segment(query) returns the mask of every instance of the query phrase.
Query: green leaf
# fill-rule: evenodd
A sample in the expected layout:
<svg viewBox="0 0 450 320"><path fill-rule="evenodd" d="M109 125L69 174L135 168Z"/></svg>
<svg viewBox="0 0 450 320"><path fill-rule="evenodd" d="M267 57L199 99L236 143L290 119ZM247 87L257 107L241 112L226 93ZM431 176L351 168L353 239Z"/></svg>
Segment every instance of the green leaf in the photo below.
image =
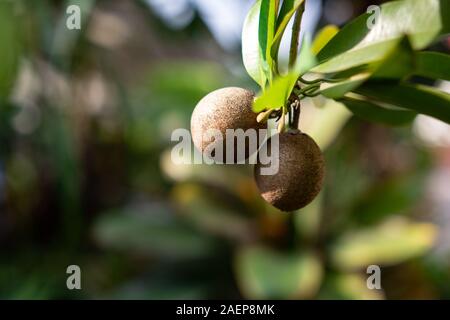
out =
<svg viewBox="0 0 450 320"><path fill-rule="evenodd" d="M339 72L359 66L381 61L385 57L398 46L399 39L395 39L366 46L356 50L352 50L340 55L317 66L311 71L321 73L334 73Z"/></svg>
<svg viewBox="0 0 450 320"><path fill-rule="evenodd" d="M319 61L324 62L313 71L325 73L337 72L363 64L378 61L396 45L396 41L406 35L410 38L414 50L423 49L433 42L437 37L450 31L444 9L449 6L443 0L405 0L390 2L382 5L378 23L370 30L367 25L368 14L362 15L341 30L321 51L318 56Z"/></svg>
<svg viewBox="0 0 450 320"><path fill-rule="evenodd" d="M0 48L0 100L4 99L9 95L14 83L18 68L21 51L21 36L19 30L19 22L24 17L18 17L15 8L16 3L12 1L2 1L0 4L0 37L1 41Z"/></svg>
<svg viewBox="0 0 450 320"><path fill-rule="evenodd" d="M450 81L450 55L441 53L433 52L421 52L417 54L417 61L416 59L417 66L413 74L417 75L427 77L434 79L440 79Z"/></svg>
<svg viewBox="0 0 450 320"><path fill-rule="evenodd" d="M285 31L288 24L298 9L304 2L306 0L284 0L278 17L276 27L276 31L271 47L271 55L274 61L277 61L278 57L279 48Z"/></svg>
<svg viewBox="0 0 450 320"><path fill-rule="evenodd" d="M392 218L375 228L364 229L348 233L337 240L331 251L331 258L334 265L343 270L353 270L363 268L373 264L384 265L391 265L400 263L404 261L421 255L427 252L433 245L438 231L434 225L426 223L413 223L401 218Z"/></svg>
<svg viewBox="0 0 450 320"><path fill-rule="evenodd" d="M446 93L427 87L418 85L398 84L394 85L387 83L381 83L375 82L373 83L366 83L354 91L359 94L360 94L376 101L411 110L420 113L434 117L450 124L450 95Z"/></svg>
<svg viewBox="0 0 450 320"><path fill-rule="evenodd" d="M289 299L308 298L313 296L317 291L321 283L323 270L320 262L316 256L310 253L296 254L298 253L285 254L279 253L269 249L260 247L253 247L241 250L237 256L236 263L236 271L239 285L243 293L247 298L254 299Z"/></svg>
<svg viewBox="0 0 450 320"><path fill-rule="evenodd" d="M349 98L345 98L340 100L353 114L365 120L370 121L378 122L384 124L398 126L409 124L413 121L417 114L413 112L409 111L394 109L389 109L381 106L370 101L366 101L355 99Z"/></svg>
<svg viewBox="0 0 450 320"><path fill-rule="evenodd" d="M259 97L255 101L252 109L256 112L260 112L267 109L277 109L285 106L296 83L298 78L313 66L316 62L315 58L311 51L310 41L305 38L302 44L301 50L296 64L293 68L287 75L276 78L271 86Z"/></svg>
<svg viewBox="0 0 450 320"><path fill-rule="evenodd" d="M257 113L265 110L276 109L284 107L286 102L289 98L290 76L282 76L277 78L269 88L260 96L256 99L253 105L253 111Z"/></svg>
<svg viewBox="0 0 450 320"><path fill-rule="evenodd" d="M291 72L296 82L299 77L304 74L316 65L317 65L317 60L312 50L312 46L310 38L307 34L303 40L301 46L299 55L296 63Z"/></svg>
<svg viewBox="0 0 450 320"><path fill-rule="evenodd" d="M203 256L210 253L214 249L214 245L209 238L198 233L191 228L179 222L172 219L168 219L168 211L158 211L158 208L153 208L147 212L131 211L126 210L118 212L109 212L104 214L96 223L94 227L94 234L97 240L103 246L119 250L144 254L155 254L163 256L168 256L180 258L189 258Z"/></svg>
<svg viewBox="0 0 450 320"><path fill-rule="evenodd" d="M183 216L189 224L194 226L199 230L205 233L210 233L216 237L223 237L237 241L245 241L251 237L254 230L251 220L237 213L216 199L214 192L208 187L203 185L188 183L180 183L173 189L173 201L181 208L183 208ZM236 183L234 183L234 188L236 187Z"/></svg>
<svg viewBox="0 0 450 320"><path fill-rule="evenodd" d="M312 48L313 53L317 55L336 35L339 31L338 27L334 25L327 25L322 29L320 30L313 43Z"/></svg>
<svg viewBox="0 0 450 320"><path fill-rule="evenodd" d="M259 19L261 7L261 0L257 0L257 1L250 10L245 20L242 35L242 48L243 62L249 76L264 89L267 81L267 78L262 70L263 59L260 49L258 34L259 26Z"/></svg>
<svg viewBox="0 0 450 320"><path fill-rule="evenodd" d="M382 290L372 290L367 287L367 275L355 274L349 273L351 274L339 274L328 276L319 295L319 299L330 300L381 300L385 298Z"/></svg>
<svg viewBox="0 0 450 320"><path fill-rule="evenodd" d="M344 26L325 46L318 54L317 57L320 63L346 52L354 47L361 41L362 41L369 31L367 27L367 21L369 17L369 14L363 14Z"/></svg>
<svg viewBox="0 0 450 320"><path fill-rule="evenodd" d="M417 207L423 198L426 187L425 181L428 175L428 166L422 158L421 160L416 160L413 168L401 174L397 174L391 177L372 182L370 186L358 197L353 198L356 200L353 204L349 218L357 225L373 225L393 215L411 215Z"/></svg>
<svg viewBox="0 0 450 320"><path fill-rule="evenodd" d="M382 61L376 64L371 78L388 79L402 79L406 77L412 73L415 67L416 59L414 51L408 38L407 37L403 37L396 47L384 57Z"/></svg>
<svg viewBox="0 0 450 320"><path fill-rule="evenodd" d="M289 22L294 15L297 10L300 6L305 0L284 0L277 19L276 26L277 33L278 35L281 30L285 30Z"/></svg>
<svg viewBox="0 0 450 320"><path fill-rule="evenodd" d="M407 38L406 37L398 41L400 42L390 51L386 53L386 55L381 61L367 65L363 71L357 69L357 73L345 81L331 84L323 84L322 94L327 97L333 99L339 99L349 92L357 88L369 79L401 79L412 73L415 67L415 55Z"/></svg>
<svg viewBox="0 0 450 320"><path fill-rule="evenodd" d="M321 93L326 97L332 99L339 99L349 92L357 88L370 78L370 73L361 73L353 76L347 80L341 82L329 84L324 84Z"/></svg>
<svg viewBox="0 0 450 320"><path fill-rule="evenodd" d="M276 9L277 8L276 1L272 0L261 0L259 23L258 37L259 41L259 46L262 58L262 67L265 74L270 83L272 80L273 60L271 54L271 45L274 38L277 12Z"/></svg>

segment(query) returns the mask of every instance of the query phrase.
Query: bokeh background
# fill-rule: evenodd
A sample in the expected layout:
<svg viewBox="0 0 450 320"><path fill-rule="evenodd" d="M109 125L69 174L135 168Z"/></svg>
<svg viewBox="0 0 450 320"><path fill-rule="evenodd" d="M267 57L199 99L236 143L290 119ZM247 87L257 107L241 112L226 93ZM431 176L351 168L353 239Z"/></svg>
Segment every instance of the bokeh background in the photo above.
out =
<svg viewBox="0 0 450 320"><path fill-rule="evenodd" d="M174 165L171 159L171 132L178 128L189 128L190 115L198 100L212 90L231 85L257 89L245 72L240 55L240 35L244 18L253 0L89 0L67 1L0 0L0 299L225 299L254 298L301 299L450 299L450 126L421 115L408 126L392 128L352 117L344 106L319 99L305 101L301 128L312 135L324 150L327 164L326 186L320 196L307 208L292 214L282 213L263 203L253 182L251 166ZM340 0L309 0L303 27L304 34L311 35L328 23L340 25L382 1ZM82 30L66 29L66 8L73 3L82 8ZM69 291L66 287L66 267L73 264L81 267L82 290ZM373 263L382 267L382 290L368 290L366 268ZM448 52L449 40L437 43L433 49ZM434 84L448 92L450 83L438 82Z"/></svg>

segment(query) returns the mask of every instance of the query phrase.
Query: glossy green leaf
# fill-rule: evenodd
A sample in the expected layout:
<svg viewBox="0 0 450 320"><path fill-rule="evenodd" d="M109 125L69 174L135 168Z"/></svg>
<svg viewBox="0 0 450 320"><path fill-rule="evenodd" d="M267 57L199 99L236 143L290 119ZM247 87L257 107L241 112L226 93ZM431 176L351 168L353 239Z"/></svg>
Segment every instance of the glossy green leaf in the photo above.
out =
<svg viewBox="0 0 450 320"><path fill-rule="evenodd" d="M450 124L450 95L446 93L427 87L418 85L398 84L393 85L388 83L373 82L375 83L366 83L354 91L359 94L360 94L376 101L411 110L420 113L434 117Z"/></svg>
<svg viewBox="0 0 450 320"><path fill-rule="evenodd" d="M450 81L450 55L441 53L433 52L421 52L417 54L416 63L416 68L413 73L416 75L427 77L434 79L440 79Z"/></svg>
<svg viewBox="0 0 450 320"><path fill-rule="evenodd" d="M256 99L253 105L253 112L260 112L265 110L283 108L285 104L289 97L290 77L286 76L277 78L269 88L260 96Z"/></svg>
<svg viewBox="0 0 450 320"><path fill-rule="evenodd" d="M259 25L259 20L261 5L261 0L257 0L256 2L250 10L245 20L242 35L242 50L243 62L246 69L251 78L259 84L261 88L265 88L267 80L262 68L263 58L260 48L258 35Z"/></svg>
<svg viewBox="0 0 450 320"><path fill-rule="evenodd" d="M411 41L412 47L416 50L423 49L433 42L438 36L449 32L448 22L444 11L447 5L444 0L404 0L386 3L381 6L381 13L378 21L372 29L368 29L367 22L370 15L366 14L359 17L342 29L321 51L318 56L319 61L324 62L313 70L317 72L330 73L340 71L366 63L378 61L395 46L397 40L407 35Z"/></svg>
<svg viewBox="0 0 450 320"><path fill-rule="evenodd" d="M281 107L284 107L299 77L312 67L316 62L315 58L311 51L311 46L309 41L305 39L302 44L301 50L295 66L293 68L287 75L276 78L271 86L259 97L255 101L252 109L256 112L260 112L267 109L277 109Z"/></svg>
<svg viewBox="0 0 450 320"><path fill-rule="evenodd" d="M284 34L287 26L290 21L295 14L299 7L303 4L305 0L284 0L277 20L276 27L276 31L271 47L271 55L275 62L277 61L279 48Z"/></svg>
<svg viewBox="0 0 450 320"><path fill-rule="evenodd" d="M364 72L358 70L356 75L352 76L348 80L336 83L323 85L322 92L323 95L329 98L336 99L340 99L349 92L355 90L369 79L400 80L412 74L416 73L418 63L418 54L414 52L407 37L399 40L398 44L384 56L382 60L376 63L366 66ZM442 60L442 64L445 68L445 64ZM429 63L434 63L430 61Z"/></svg>
<svg viewBox="0 0 450 320"><path fill-rule="evenodd" d="M375 64L374 71L370 78L385 79L402 79L406 77L412 73L415 67L416 61L416 57L410 42L408 38L404 37L393 50L388 53L379 63Z"/></svg>
<svg viewBox="0 0 450 320"><path fill-rule="evenodd" d="M357 45L361 41L362 41L369 31L367 27L367 21L369 17L369 14L363 14L347 24L332 38L318 54L317 57L319 62L322 63L351 49Z"/></svg>
<svg viewBox="0 0 450 320"><path fill-rule="evenodd" d="M237 257L235 266L239 285L243 293L247 298L254 299L295 299L312 297L317 291L321 283L323 270L320 262L315 255L308 253L299 254L295 253L287 254L283 254L266 248L258 247L252 247L240 251Z"/></svg>
<svg viewBox="0 0 450 320"><path fill-rule="evenodd" d="M271 55L271 45L274 38L275 32L277 12L276 10L277 8L276 1L272 0L261 0L259 23L258 37L259 41L259 46L262 58L262 67L265 74L270 83L272 81L273 59Z"/></svg>
<svg viewBox="0 0 450 320"><path fill-rule="evenodd" d="M376 104L370 101L367 101L349 98L345 98L340 100L353 114L365 120L369 121L378 122L383 124L397 126L409 124L413 121L417 114L414 112L396 109L389 109L382 106Z"/></svg>
<svg viewBox="0 0 450 320"><path fill-rule="evenodd" d="M348 80L336 83L322 85L321 93L326 97L332 99L338 99L342 97L349 92L357 88L370 78L370 73L360 73L362 74L357 74L348 79Z"/></svg>
<svg viewBox="0 0 450 320"><path fill-rule="evenodd" d="M339 99L349 92L357 88L369 79L394 79L402 79L411 74L415 67L415 55L407 38L404 38L399 40L398 44L388 52L386 54L381 61L367 65L362 73L359 69L357 74L344 81L336 83L323 85L322 94L328 98Z"/></svg>
<svg viewBox="0 0 450 320"><path fill-rule="evenodd" d="M434 225L426 223L413 223L404 219L396 218L392 218L378 227L354 231L344 235L336 241L331 250L331 256L333 264L340 269L346 270L363 269L372 264L383 265L393 265L421 255L427 252L433 245L438 231Z"/></svg>
<svg viewBox="0 0 450 320"><path fill-rule="evenodd" d="M334 25L328 25L324 27L324 28L320 30L315 39L313 43L312 48L313 53L317 55L336 35L339 31L338 27Z"/></svg>
<svg viewBox="0 0 450 320"><path fill-rule="evenodd" d="M397 47L400 39L394 39L378 43L372 44L355 50L351 50L343 54L337 56L315 67L312 71L320 73L334 73L339 72L362 65L381 61L385 57Z"/></svg>

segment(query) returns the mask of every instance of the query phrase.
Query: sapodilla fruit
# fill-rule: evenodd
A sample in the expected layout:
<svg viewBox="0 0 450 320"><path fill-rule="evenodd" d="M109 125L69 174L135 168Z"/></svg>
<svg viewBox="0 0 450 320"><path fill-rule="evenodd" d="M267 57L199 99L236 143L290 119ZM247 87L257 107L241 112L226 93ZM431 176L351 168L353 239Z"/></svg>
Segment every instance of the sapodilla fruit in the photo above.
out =
<svg viewBox="0 0 450 320"><path fill-rule="evenodd" d="M193 142L197 149L203 153L209 149L213 149L216 143L221 143L223 147L223 157L216 156L213 151L210 158L222 162L226 162L226 145L227 147L226 132L227 129L241 129L245 132L249 129L256 129L256 136L259 137L259 129L263 129L267 128L267 124L261 124L257 122L257 114L252 111L252 106L254 98L254 93L248 90L236 87L229 87L214 91L205 96L197 105L194 110L191 117L191 131ZM238 147L243 147L236 144L238 139L233 139L234 151L233 159L235 163L247 159L252 153L256 152L259 145L258 138L255 146L251 150L249 147L250 139L245 139L245 151L238 158ZM212 129L218 130L220 132L222 139L216 139L216 137L210 136L206 133Z"/></svg>
<svg viewBox="0 0 450 320"><path fill-rule="evenodd" d="M275 207L285 212L301 209L310 203L318 194L322 187L324 176L324 159L320 149L313 139L306 134L302 133L298 130L291 130L284 133L278 134L279 142L279 165L278 172L272 175L262 175L260 170L264 166L258 161L255 167L255 180L263 198ZM269 152L272 147L268 147ZM272 139L267 142L270 144Z"/></svg>

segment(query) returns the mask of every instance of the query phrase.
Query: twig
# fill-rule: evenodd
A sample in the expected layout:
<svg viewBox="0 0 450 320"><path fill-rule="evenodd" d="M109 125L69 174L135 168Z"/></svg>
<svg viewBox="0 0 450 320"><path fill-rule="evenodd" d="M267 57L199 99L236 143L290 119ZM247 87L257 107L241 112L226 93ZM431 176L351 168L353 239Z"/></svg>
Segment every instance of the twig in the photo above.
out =
<svg viewBox="0 0 450 320"><path fill-rule="evenodd" d="M295 64L297 59L301 26L303 14L305 10L305 2L303 2L303 3L298 9L295 15L294 23L293 25L291 41L289 59L289 67L292 68Z"/></svg>
<svg viewBox="0 0 450 320"><path fill-rule="evenodd" d="M301 109L301 104L300 100L297 100L293 108L294 112L293 116L292 127L296 129L299 129L299 125Z"/></svg>

